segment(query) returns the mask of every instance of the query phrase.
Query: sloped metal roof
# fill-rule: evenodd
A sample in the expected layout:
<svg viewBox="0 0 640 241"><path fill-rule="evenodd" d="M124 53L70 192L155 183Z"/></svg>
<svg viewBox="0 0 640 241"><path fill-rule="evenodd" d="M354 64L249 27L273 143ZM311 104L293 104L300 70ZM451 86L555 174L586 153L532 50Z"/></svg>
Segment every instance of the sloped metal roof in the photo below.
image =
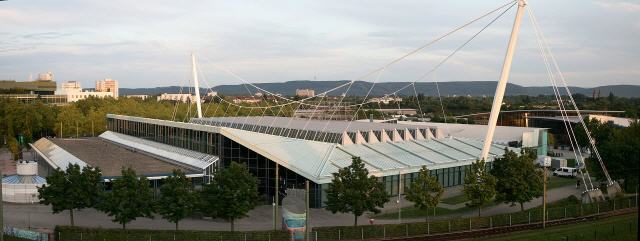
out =
<svg viewBox="0 0 640 241"><path fill-rule="evenodd" d="M169 145L131 136L110 131L106 131L99 136L100 138L145 152L157 156L170 160L179 164L186 165L203 170L219 160L219 157L190 150Z"/></svg>
<svg viewBox="0 0 640 241"><path fill-rule="evenodd" d="M50 166L54 167L58 167L64 170L71 164L76 164L80 166L80 169L88 165L86 163L69 152L58 146L46 138L42 138L32 144L30 144L36 152L48 162Z"/></svg>
<svg viewBox="0 0 640 241"><path fill-rule="evenodd" d="M26 176L18 175L13 175L2 178L2 183L5 184L34 184L39 185L46 184L46 179L42 177L35 175L24 175Z"/></svg>
<svg viewBox="0 0 640 241"><path fill-rule="evenodd" d="M481 150L481 142L460 138L446 138L427 140L416 140L409 142L390 142L371 144L356 144L343 146L338 144L290 138L248 131L232 128L221 127L219 133L247 147L316 183L329 183L332 177L332 173L351 164L351 157L358 156L363 160L366 167L372 175L380 176L395 175L399 173L409 173L418 172L423 165L431 169L438 169L464 165L468 165L475 161ZM505 146L494 144L491 151L491 159L496 155L503 155ZM517 152L518 148L508 148Z"/></svg>
<svg viewBox="0 0 640 241"><path fill-rule="evenodd" d="M226 119L214 118L207 121L203 119L192 119L190 123L183 123L125 116L108 115L108 117L159 124L197 130L201 130L220 134L248 148L290 170L316 183L322 184L330 182L333 174L340 168L350 165L352 157L356 156L360 157L371 174L378 176L384 176L418 172L422 166L426 166L430 169L437 169L468 165L475 161L480 154L482 147L482 141L456 137L417 139L404 139L394 142L390 140L373 143L353 143L348 145L290 137L279 135L261 133L255 129L241 127L251 121L257 125L271 125L270 121L274 121L273 127L285 129L290 121L302 129L306 124L306 120L272 117L230 117ZM353 122L354 128L349 130L359 131L382 130L388 131L392 130L417 129L416 126L407 125L376 123L359 123ZM115 136L126 141L118 142L131 147L161 145L163 146L148 151L152 153L172 146L162 144L109 131L105 136ZM506 146L498 144L492 144L488 161L492 161L494 157L503 155ZM348 124L344 121L330 122L328 129L344 131ZM312 120L308 125L311 129L322 130L326 121L316 123ZM230 127L223 127L228 124L213 123L214 120L227 122ZM518 152L518 148L508 148ZM422 125L423 129L430 127ZM331 126L334 122L338 126Z"/></svg>

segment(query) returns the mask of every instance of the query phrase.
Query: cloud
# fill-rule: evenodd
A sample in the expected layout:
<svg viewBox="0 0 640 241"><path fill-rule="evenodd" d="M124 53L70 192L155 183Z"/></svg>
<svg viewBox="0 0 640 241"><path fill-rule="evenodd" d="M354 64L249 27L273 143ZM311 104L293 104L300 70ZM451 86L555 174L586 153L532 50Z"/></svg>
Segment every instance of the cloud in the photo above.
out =
<svg viewBox="0 0 640 241"><path fill-rule="evenodd" d="M335 0L318 1L310 0L265 2L245 0L229 1L195 1L142 0L138 1L116 0L110 1L88 0L32 0L3 2L0 17L0 79L7 78L25 79L29 73L52 70L59 81L78 80L91 84L93 80L109 76L119 79L122 87L134 87L177 84L188 76L190 52L195 51L201 58L203 69L215 84L237 84L232 78L211 67L211 62L232 69L247 80L257 82L308 79L330 80L356 78L399 57L479 15L504 4L504 0L399 1L372 0L365 3ZM633 63L640 63L640 54L633 50L640 41L640 31L628 31L640 27L640 14L626 14L637 10L637 4L630 1L612 1L598 0L591 4L583 4L583 0L541 0L530 2L558 60L584 85L600 85L600 76L610 74L618 76L616 80L624 83L637 82L640 78ZM487 29L439 70L435 77L439 80L495 80L499 74L515 11L511 11ZM455 34L386 70L380 80L397 81L410 81L423 74L487 23L489 18ZM527 76L517 84L536 84L536 77L545 77L532 31L524 18L513 74ZM602 71L598 75L591 73L595 68Z"/></svg>
<svg viewBox="0 0 640 241"><path fill-rule="evenodd" d="M640 12L640 3L634 2L615 0L595 0L595 4L610 10L633 13Z"/></svg>

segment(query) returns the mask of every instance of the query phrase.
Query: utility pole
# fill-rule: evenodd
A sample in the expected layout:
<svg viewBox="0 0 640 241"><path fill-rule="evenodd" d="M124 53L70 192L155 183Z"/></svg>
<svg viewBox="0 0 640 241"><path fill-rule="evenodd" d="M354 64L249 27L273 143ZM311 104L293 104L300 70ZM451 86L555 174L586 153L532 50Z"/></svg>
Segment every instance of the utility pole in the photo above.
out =
<svg viewBox="0 0 640 241"><path fill-rule="evenodd" d="M488 128L480 158L484 160L487 160L490 148L492 143L495 130L503 99L506 86L509 76L519 33L521 20L526 4L526 0L517 0L518 7L513 26L501 74L496 90L488 123Z"/></svg>
<svg viewBox="0 0 640 241"><path fill-rule="evenodd" d="M275 191L274 210L274 230L277 230L278 219L278 215L279 195L279 165L280 164L276 163L275 170Z"/></svg>

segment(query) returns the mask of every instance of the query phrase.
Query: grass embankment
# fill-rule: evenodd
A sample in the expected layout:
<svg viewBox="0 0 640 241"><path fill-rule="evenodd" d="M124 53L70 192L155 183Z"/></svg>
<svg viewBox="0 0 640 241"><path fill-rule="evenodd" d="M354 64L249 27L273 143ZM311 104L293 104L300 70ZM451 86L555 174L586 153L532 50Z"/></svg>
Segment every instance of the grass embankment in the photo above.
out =
<svg viewBox="0 0 640 241"><path fill-rule="evenodd" d="M550 175L547 185L547 189L552 189L567 186L573 185L575 188L576 182L577 184L578 177L574 178L552 176L551 176Z"/></svg>
<svg viewBox="0 0 640 241"><path fill-rule="evenodd" d="M426 218L428 214L429 217L445 215L456 216L471 212L477 212L477 208L474 208L466 206L458 209L449 209L438 207L435 210L435 216L433 208L427 211L418 209L414 207L402 208L402 218ZM546 208L562 207L566 206L579 204L580 202L578 198L574 196L571 196L564 199L554 202L548 203ZM379 219L398 219L398 213L396 210L395 212L385 213L374 215L372 215L372 218ZM498 203L493 203L483 208L484 209L500 204ZM526 210L534 210L541 209L541 206L537 206Z"/></svg>
<svg viewBox="0 0 640 241"><path fill-rule="evenodd" d="M402 218L426 218L427 214L430 217L434 216L434 209L425 210L421 210L414 207L409 207L407 208L403 208L401 214ZM435 216L446 215L460 214L469 212L475 210L477 213L477 208L471 208L466 206L458 209L448 209L440 207L435 207ZM395 212L385 213L374 215L371 217L378 219L398 219L398 211Z"/></svg>
<svg viewBox="0 0 640 241"><path fill-rule="evenodd" d="M637 240L637 220L635 214L627 215L598 220L575 224L551 227L543 230L535 230L518 232L504 235L497 235L476 239L472 239L477 241L490 240L505 240L514 241L537 240L565 240L569 241L576 240Z"/></svg>

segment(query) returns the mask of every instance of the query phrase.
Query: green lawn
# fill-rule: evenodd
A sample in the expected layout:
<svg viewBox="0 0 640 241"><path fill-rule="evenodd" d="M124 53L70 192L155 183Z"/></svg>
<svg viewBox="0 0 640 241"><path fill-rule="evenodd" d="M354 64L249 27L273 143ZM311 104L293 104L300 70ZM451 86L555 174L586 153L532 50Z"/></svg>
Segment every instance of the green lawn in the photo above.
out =
<svg viewBox="0 0 640 241"><path fill-rule="evenodd" d="M460 195L453 196L448 198L442 199L441 202L447 204L454 205L467 202L468 200L464 194L460 194Z"/></svg>
<svg viewBox="0 0 640 241"><path fill-rule="evenodd" d="M425 218L428 212L428 216L433 216L434 209L429 209L427 213L427 211L418 209L414 207L408 207L402 209L402 218ZM458 209L449 209L438 207L436 207L435 212L435 216L443 215L460 214L475 210L477 213L477 209L465 206L465 207ZM374 215L373 214L372 218L383 219L391 219L398 218L398 213L399 212L395 211L390 213L385 213Z"/></svg>
<svg viewBox="0 0 640 241"><path fill-rule="evenodd" d="M550 176L549 179L549 181L547 185L547 189L551 189L565 186L572 185L575 187L578 178L570 178L564 177Z"/></svg>
<svg viewBox="0 0 640 241"><path fill-rule="evenodd" d="M433 209L429 209L428 211L418 209L414 207L407 207L402 209L402 218L426 218L427 213L431 216L433 216ZM465 206L458 209L448 209L440 207L437 207L435 211L435 216L443 215L462 214L472 211L477 213L477 209ZM548 203L547 208L562 207L569 205L574 205L580 202L577 197L573 196L554 202ZM398 213L395 209L393 212L377 214L371 216L372 218L379 219L398 219ZM494 205L498 205L500 203L492 203L482 208L485 209ZM527 210L541 209L541 206L538 206Z"/></svg>
<svg viewBox="0 0 640 241"><path fill-rule="evenodd" d="M576 160L574 159L567 159L567 167L575 167L576 165Z"/></svg>
<svg viewBox="0 0 640 241"><path fill-rule="evenodd" d="M477 239L472 239L477 241L486 240L507 240L511 241L540 240L565 240L569 241L578 240L637 240L637 220L635 214L630 214L624 216L614 217L595 221L591 221L582 223L551 227L543 230L539 229L535 230L512 233L504 235L491 236Z"/></svg>

